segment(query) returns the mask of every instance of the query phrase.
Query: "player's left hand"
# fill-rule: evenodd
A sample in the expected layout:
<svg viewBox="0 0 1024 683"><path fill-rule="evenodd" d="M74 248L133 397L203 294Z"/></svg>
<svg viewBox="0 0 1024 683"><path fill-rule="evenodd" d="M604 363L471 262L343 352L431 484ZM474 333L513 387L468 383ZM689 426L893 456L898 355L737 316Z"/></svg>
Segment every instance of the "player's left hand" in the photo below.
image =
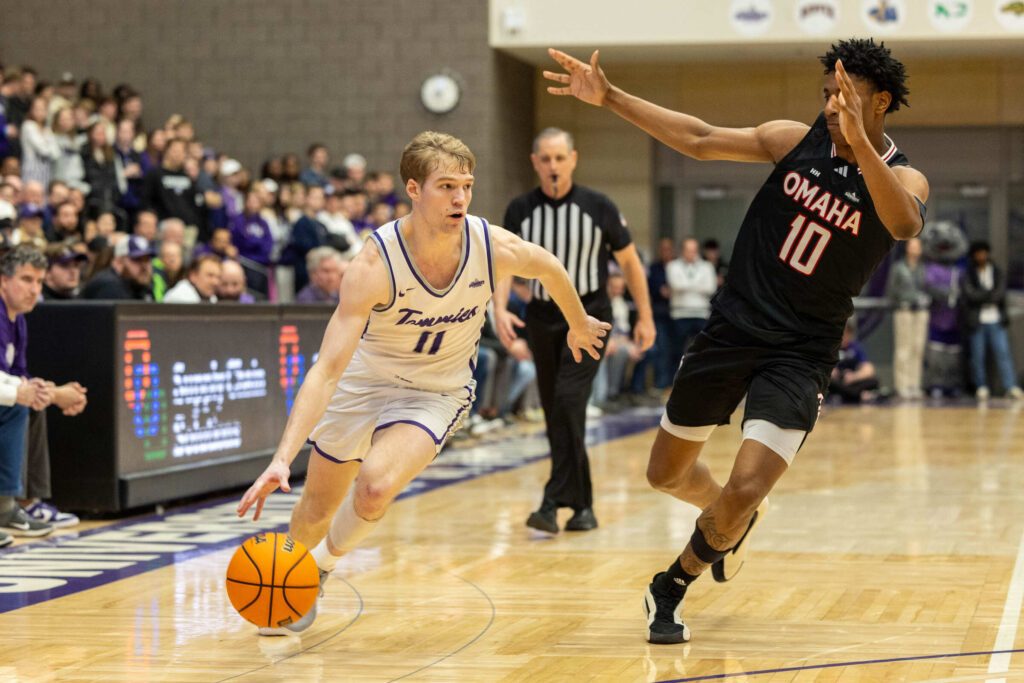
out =
<svg viewBox="0 0 1024 683"><path fill-rule="evenodd" d="M862 115L862 101L856 90L853 82L843 66L841 60L836 60L835 73L837 84L840 90L837 100L840 130L847 143L851 143L866 137Z"/></svg>
<svg viewBox="0 0 1024 683"><path fill-rule="evenodd" d="M582 359L581 351L585 351L596 360L600 360L600 354L599 349L605 345L601 340L611 328L611 324L603 322L589 315L586 318L586 326L581 329L570 328L567 337L567 343L572 353L574 359L578 364Z"/></svg>
<svg viewBox="0 0 1024 683"><path fill-rule="evenodd" d="M633 340L637 347L637 351L641 353L646 351L652 347L656 339L656 330L653 319L638 319L633 330Z"/></svg>

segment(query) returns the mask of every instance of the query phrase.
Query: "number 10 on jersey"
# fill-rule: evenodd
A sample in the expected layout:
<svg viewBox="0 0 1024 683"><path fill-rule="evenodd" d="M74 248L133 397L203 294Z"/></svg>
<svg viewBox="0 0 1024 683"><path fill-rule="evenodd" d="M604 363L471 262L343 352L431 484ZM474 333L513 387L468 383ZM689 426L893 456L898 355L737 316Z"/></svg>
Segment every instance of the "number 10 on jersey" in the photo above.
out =
<svg viewBox="0 0 1024 683"><path fill-rule="evenodd" d="M806 275L812 275L825 249L831 238L831 232L818 224L807 220L804 215L797 215L791 223L791 229L779 253L779 257L796 271ZM810 248L813 240L814 246Z"/></svg>
<svg viewBox="0 0 1024 683"><path fill-rule="evenodd" d="M439 351L445 332L444 330L436 333L430 331L425 331L420 336L413 352L418 353L426 352L429 356L435 354ZM424 351L428 344L433 334L433 341L429 346L429 350Z"/></svg>

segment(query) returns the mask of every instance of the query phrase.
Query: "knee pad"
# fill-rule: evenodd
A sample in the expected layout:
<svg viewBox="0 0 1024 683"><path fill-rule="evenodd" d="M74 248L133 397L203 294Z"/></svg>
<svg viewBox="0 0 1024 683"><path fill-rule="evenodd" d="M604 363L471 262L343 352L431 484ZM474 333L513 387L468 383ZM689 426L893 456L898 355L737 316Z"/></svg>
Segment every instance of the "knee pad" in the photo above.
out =
<svg viewBox="0 0 1024 683"><path fill-rule="evenodd" d="M784 429L768 421L759 419L749 419L743 423L743 438L756 441L766 446L785 460L790 466L797 452L806 438L807 432L803 430L789 429Z"/></svg>

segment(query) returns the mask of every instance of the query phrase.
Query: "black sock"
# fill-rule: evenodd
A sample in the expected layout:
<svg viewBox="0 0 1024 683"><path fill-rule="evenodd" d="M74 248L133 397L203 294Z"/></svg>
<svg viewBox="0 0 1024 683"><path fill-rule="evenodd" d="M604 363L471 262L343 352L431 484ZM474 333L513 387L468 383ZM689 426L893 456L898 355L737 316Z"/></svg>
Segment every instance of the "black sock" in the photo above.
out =
<svg viewBox="0 0 1024 683"><path fill-rule="evenodd" d="M683 590L691 583L697 579L699 575L693 575L686 572L682 567L677 557L666 571L662 577L662 588L672 587L676 590L682 589Z"/></svg>

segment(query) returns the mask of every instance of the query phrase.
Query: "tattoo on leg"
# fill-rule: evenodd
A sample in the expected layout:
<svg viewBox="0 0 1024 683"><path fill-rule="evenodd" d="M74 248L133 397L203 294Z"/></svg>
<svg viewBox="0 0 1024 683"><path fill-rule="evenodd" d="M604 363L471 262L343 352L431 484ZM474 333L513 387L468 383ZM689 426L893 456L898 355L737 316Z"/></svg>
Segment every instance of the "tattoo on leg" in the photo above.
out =
<svg viewBox="0 0 1024 683"><path fill-rule="evenodd" d="M711 547L717 550L727 550L734 545L730 537L718 531L717 524L713 511L712 513L710 509L703 512L698 521L698 526L704 534L705 539Z"/></svg>
<svg viewBox="0 0 1024 683"><path fill-rule="evenodd" d="M706 570L710 565L703 562L695 555L689 543L680 556L678 561L685 572L693 576L698 576Z"/></svg>

